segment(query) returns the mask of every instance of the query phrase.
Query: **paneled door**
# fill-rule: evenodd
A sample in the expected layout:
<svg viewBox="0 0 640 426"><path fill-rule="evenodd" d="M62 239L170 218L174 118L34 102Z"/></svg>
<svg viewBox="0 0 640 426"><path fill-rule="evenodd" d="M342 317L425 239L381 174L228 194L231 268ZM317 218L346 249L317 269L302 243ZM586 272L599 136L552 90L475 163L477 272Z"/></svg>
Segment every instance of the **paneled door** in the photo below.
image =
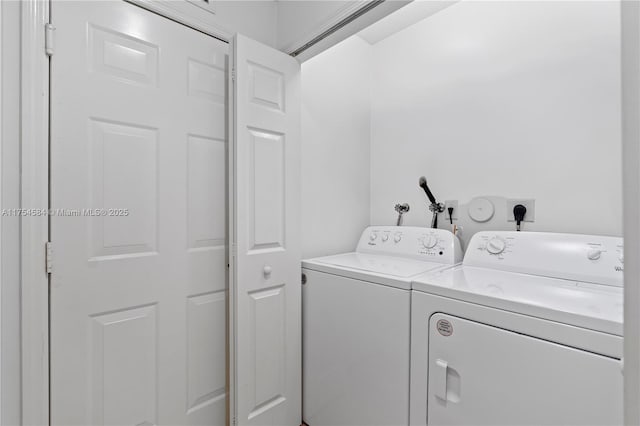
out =
<svg viewBox="0 0 640 426"><path fill-rule="evenodd" d="M300 217L300 64L292 57L239 35L234 40L234 58L235 82L233 86L235 117L233 125L235 144L235 170L234 237L235 243L233 309L234 362L235 402L233 407L238 425L298 426L301 420L301 318Z"/></svg>
<svg viewBox="0 0 640 426"><path fill-rule="evenodd" d="M123 1L55 1L52 5L52 21L55 26L55 48L51 61L51 237L54 252L51 285L51 417L53 425L222 425L226 423L227 257L227 78L228 44Z"/></svg>

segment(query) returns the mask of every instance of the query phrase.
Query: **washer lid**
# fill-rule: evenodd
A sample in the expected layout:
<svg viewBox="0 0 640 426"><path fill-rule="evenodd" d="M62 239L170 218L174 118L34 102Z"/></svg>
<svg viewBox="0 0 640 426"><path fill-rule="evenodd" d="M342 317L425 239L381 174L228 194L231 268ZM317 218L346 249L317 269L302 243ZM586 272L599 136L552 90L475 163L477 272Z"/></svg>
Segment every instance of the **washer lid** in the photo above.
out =
<svg viewBox="0 0 640 426"><path fill-rule="evenodd" d="M428 271L448 267L440 263L420 261L398 257L375 255L355 252L306 260L302 262L304 268L330 273L405 289L411 289L411 278Z"/></svg>
<svg viewBox="0 0 640 426"><path fill-rule="evenodd" d="M455 267L426 273L414 278L412 288L415 290L495 308L616 335L623 336L623 289L619 287L587 283L569 280L543 277L483 268L460 265Z"/></svg>

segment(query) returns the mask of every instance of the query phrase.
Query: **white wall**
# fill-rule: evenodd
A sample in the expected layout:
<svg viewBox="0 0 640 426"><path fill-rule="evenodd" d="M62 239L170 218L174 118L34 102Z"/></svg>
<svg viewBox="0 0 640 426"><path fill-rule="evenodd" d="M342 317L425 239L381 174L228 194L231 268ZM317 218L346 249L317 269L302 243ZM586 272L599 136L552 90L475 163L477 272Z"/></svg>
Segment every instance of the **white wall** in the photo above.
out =
<svg viewBox="0 0 640 426"><path fill-rule="evenodd" d="M0 314L1 334L0 347L1 359L0 370L0 425L16 425L21 423L20 378L20 300L20 266L19 262L20 246L20 221L18 217L0 217ZM20 103L20 52L19 48L20 32L20 2L2 1L0 5L0 102L0 208L18 208L20 197L20 123L19 119Z"/></svg>
<svg viewBox="0 0 640 426"><path fill-rule="evenodd" d="M462 2L454 5L374 45L371 138L371 220L373 224L392 224L396 217L393 207L396 202L410 202L411 210L404 222L409 225L428 225L430 219L424 194L417 184L419 176L426 175L434 194L440 199L456 199L465 204L474 196L487 195L536 199L535 224L525 224L525 229L565 232L622 235L620 93L620 10L617 2ZM514 229L503 220L486 225L494 229Z"/></svg>
<svg viewBox="0 0 640 426"><path fill-rule="evenodd" d="M302 224L303 254L305 258L353 250L362 231L369 223L370 189L369 149L370 137L370 74L371 46L358 37L353 37L304 63L302 69Z"/></svg>

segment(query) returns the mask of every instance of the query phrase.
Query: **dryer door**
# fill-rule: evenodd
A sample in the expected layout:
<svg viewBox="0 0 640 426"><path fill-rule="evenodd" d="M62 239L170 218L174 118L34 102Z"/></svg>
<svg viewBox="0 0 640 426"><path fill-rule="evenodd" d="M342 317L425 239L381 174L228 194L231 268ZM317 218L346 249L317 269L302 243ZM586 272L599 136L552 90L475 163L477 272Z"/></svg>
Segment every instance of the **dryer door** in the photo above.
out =
<svg viewBox="0 0 640 426"><path fill-rule="evenodd" d="M436 313L430 318L429 333L429 366L427 424L432 425L607 425L622 424L622 377L619 360L614 359L452 316Z"/></svg>

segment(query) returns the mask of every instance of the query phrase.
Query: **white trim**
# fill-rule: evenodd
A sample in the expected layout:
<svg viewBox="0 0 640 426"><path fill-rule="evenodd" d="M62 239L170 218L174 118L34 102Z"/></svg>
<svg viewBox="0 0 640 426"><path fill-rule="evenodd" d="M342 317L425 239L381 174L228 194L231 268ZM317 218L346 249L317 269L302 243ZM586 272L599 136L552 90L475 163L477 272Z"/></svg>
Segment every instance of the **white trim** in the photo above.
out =
<svg viewBox="0 0 640 426"><path fill-rule="evenodd" d="M323 52L367 27L411 2L412 0L387 0L343 27L339 29L314 45L305 50L296 57L298 61L303 62ZM325 26L323 31L317 32L311 37L304 39L304 43L298 43L295 49L281 49L289 52L294 51L298 48L304 45L325 30L336 24L346 17L341 15L339 19L332 20L331 25ZM358 6L362 6L362 2L358 2Z"/></svg>
<svg viewBox="0 0 640 426"><path fill-rule="evenodd" d="M200 6L195 4L188 0L158 1L160 0L123 0L155 13L197 30L228 43L231 39L233 34L227 30L219 27L215 20L215 14Z"/></svg>
<svg viewBox="0 0 640 426"><path fill-rule="evenodd" d="M230 41L228 67L228 170L228 187L229 195L227 199L229 216L228 225L228 257L229 261L228 288L228 350L227 354L228 358L228 424L233 426L237 424L236 384L237 382L235 360L237 342L236 323L236 312L235 308L237 296L235 286L237 250L237 236L235 232L235 209L237 192L236 188L235 169L236 149L235 136L236 120L235 107L236 103L235 92L236 43L234 35Z"/></svg>
<svg viewBox="0 0 640 426"><path fill-rule="evenodd" d="M301 38L302 43L298 40L292 42L284 46L279 50L289 53L294 51L343 20L353 14L361 8L367 5L372 0L353 0L355 1L348 2L343 6L337 10L335 12L319 25L310 29Z"/></svg>
<svg viewBox="0 0 640 426"><path fill-rule="evenodd" d="M640 425L640 3L636 1L621 1L622 33L622 69L623 163L624 229L625 246L624 327L624 403L626 425Z"/></svg>
<svg viewBox="0 0 640 426"><path fill-rule="evenodd" d="M41 0L22 0L21 5L21 121L21 209L48 209L48 143L49 61L44 49L44 28L49 19L49 2ZM21 302L22 348L22 420L24 425L41 425L49 423L48 320L48 277L44 268L44 245L48 239L48 217L44 216L25 216L21 218Z"/></svg>
<svg viewBox="0 0 640 426"><path fill-rule="evenodd" d="M2 31L0 30L0 128L2 128L3 114L3 69L2 46L2 39L3 41ZM2 348L4 343L2 329L2 303L4 299L2 297L2 293L0 290L0 383L3 383L2 360L3 360L1 347ZM3 257L2 242L2 227L0 223L0 289L2 288ZM0 208L4 207L1 201L3 193L2 186L3 181L2 176L3 169L1 161L0 164ZM0 424L2 421L2 415L3 407L2 400L2 386L0 385ZM3 9L0 3L0 28L3 26L2 20L3 16L2 9ZM3 139L1 131L0 134L0 149L3 145Z"/></svg>

